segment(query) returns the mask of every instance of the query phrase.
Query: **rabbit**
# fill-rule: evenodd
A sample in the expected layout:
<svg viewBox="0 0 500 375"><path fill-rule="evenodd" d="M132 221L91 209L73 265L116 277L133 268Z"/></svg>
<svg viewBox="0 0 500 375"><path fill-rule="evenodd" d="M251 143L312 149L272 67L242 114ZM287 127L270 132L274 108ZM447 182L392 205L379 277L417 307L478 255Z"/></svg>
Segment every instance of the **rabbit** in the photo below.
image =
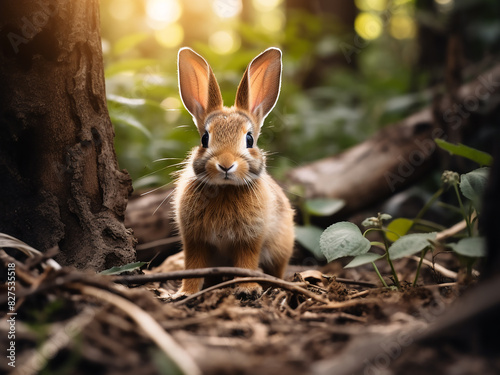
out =
<svg viewBox="0 0 500 375"><path fill-rule="evenodd" d="M186 269L221 266L232 266L255 270L260 266L265 273L282 278L293 251L294 241L294 212L288 199L281 188L267 173L265 153L256 146L264 120L276 103L280 91L282 66L281 51L277 48L269 48L254 59L249 64L237 89L235 105L229 108L224 106L219 86L211 68L204 58L186 46L178 52L178 75L180 96L185 107L192 116L201 138L200 145L194 148L186 160L186 166L179 174L173 199L176 220L182 241ZM173 296L177 299L193 294L201 289L204 279L184 279L180 290ZM235 292L239 298L258 298L262 293L261 285L254 283L240 283Z"/></svg>

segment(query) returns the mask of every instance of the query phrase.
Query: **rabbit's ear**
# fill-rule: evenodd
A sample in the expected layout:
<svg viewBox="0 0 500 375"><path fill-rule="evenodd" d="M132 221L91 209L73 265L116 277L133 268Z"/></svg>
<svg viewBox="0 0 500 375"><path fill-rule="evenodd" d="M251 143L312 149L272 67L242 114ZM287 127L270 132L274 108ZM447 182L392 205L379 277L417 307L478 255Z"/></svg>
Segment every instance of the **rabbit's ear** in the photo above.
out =
<svg viewBox="0 0 500 375"><path fill-rule="evenodd" d="M239 85L236 96L236 107L249 111L257 118L259 125L275 105L278 98L280 89L282 64L281 59L281 51L277 48L269 48L254 59L248 66Z"/></svg>
<svg viewBox="0 0 500 375"><path fill-rule="evenodd" d="M215 110L223 108L223 101L219 86L211 68L204 58L189 48L186 47L179 50L178 57L178 66L179 88L181 97L184 105L195 119L200 133L204 133L203 122L207 114Z"/></svg>

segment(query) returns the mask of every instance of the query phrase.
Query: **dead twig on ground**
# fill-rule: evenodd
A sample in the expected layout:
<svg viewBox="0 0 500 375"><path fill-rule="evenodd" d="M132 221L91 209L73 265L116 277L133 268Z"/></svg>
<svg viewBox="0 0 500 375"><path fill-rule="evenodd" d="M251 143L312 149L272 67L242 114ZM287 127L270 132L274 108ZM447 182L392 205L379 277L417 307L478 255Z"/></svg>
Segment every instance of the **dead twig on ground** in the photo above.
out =
<svg viewBox="0 0 500 375"><path fill-rule="evenodd" d="M267 277L249 277L247 278L240 278L224 282L205 289L188 297L183 300L175 302L174 305L178 306L184 304L189 301L193 300L202 295L213 290L227 287L234 284L250 282L263 283L271 284L277 286L295 293L301 294L314 300L321 303L328 303L329 301L322 297L294 283L288 282L280 279Z"/></svg>
<svg viewBox="0 0 500 375"><path fill-rule="evenodd" d="M258 277L276 281L281 279L272 276L259 271L235 267L216 267L212 268L204 268L178 271L174 271L166 273L162 273L141 275L110 276L111 280L116 283L127 284L145 284L151 282L160 282L172 280L178 280L188 278L201 278L213 276L242 277ZM336 281L346 284L358 285L368 287L375 287L375 284L369 282L352 280L341 278L337 278Z"/></svg>
<svg viewBox="0 0 500 375"><path fill-rule="evenodd" d="M140 275L110 276L111 280L116 283L127 284L145 284L151 282L160 282L172 280L178 280L188 278L201 278L213 276L252 277L266 278L270 280L282 280L261 272L253 270L235 267L214 267L212 268L205 268L193 269L163 273Z"/></svg>
<svg viewBox="0 0 500 375"><path fill-rule="evenodd" d="M457 234L462 231L466 229L466 223L464 219L456 224L449 228L437 233L436 237L436 241L442 241ZM475 216L475 215L471 218L472 220Z"/></svg>

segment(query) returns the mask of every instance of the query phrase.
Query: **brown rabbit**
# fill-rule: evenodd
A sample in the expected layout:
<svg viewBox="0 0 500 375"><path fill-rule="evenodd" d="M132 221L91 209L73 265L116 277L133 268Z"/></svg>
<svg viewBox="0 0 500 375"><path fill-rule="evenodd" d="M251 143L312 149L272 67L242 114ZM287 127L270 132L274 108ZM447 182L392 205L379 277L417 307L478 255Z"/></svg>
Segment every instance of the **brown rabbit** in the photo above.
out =
<svg viewBox="0 0 500 375"><path fill-rule="evenodd" d="M266 171L265 155L256 145L264 119L274 106L279 95L281 80L281 50L271 47L255 58L247 68L237 90L235 105L230 108L224 107L219 86L211 68L202 57L189 48L182 48L178 55L178 70L180 94L185 107L193 117L201 137L201 145L193 149L178 179L174 201L177 219L185 255L185 269L228 265L256 270L260 265L265 273L282 278L292 252L294 240L293 211L287 198L281 189ZM200 291L203 279L184 279L181 290L173 297L178 298ZM239 286L236 291L238 296L255 297L263 292L259 284L247 283Z"/></svg>

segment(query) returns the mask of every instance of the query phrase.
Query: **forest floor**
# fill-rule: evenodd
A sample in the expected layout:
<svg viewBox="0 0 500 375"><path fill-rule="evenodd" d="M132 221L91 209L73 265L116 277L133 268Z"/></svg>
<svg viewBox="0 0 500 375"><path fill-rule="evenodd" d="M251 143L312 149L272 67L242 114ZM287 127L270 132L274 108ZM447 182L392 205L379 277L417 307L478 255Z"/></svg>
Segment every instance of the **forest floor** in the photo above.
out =
<svg viewBox="0 0 500 375"><path fill-rule="evenodd" d="M485 359L473 353L466 354L448 344L411 350L425 340L435 323L442 321L466 287L445 279L429 266L423 269L421 277L422 286L413 287L408 283L403 284L402 290L380 288L375 273L368 267L356 270L345 270L339 265L318 269L290 265L287 279L292 282L285 287L264 283L264 294L256 300L239 300L234 296L232 287L216 288L190 300L172 301L170 296L179 286L179 280L122 285L124 279L79 271L70 268L54 269L46 265L46 258L31 259L16 263L17 287L15 338L15 369L2 358L0 372L16 374L197 374L344 374L437 373L464 374L471 373L494 374L500 367L500 359ZM410 280L415 271L416 263L413 259L403 259L395 265L402 280ZM5 317L1 322L2 340L7 337L8 325ZM2 249L2 260L7 264L13 261ZM154 269L144 276L155 275Z"/></svg>

